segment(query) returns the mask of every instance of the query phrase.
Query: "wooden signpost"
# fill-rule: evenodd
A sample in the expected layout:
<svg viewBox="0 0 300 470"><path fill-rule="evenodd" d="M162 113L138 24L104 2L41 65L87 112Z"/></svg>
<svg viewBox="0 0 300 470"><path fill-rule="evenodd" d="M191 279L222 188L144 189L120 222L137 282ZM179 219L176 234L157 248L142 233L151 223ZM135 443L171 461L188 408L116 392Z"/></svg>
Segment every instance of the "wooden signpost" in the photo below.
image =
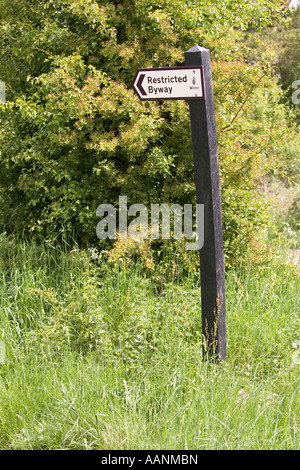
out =
<svg viewBox="0 0 300 470"><path fill-rule="evenodd" d="M210 55L210 51L202 47L196 46L185 52L185 67L175 67L156 69L139 69L134 77L133 84L134 90L141 100L153 100L180 99L189 101L196 191L196 203L204 205L204 243L200 251L201 298L202 312L202 333L205 340L204 345L205 355L220 360L226 360L226 319L224 262L222 220L216 125Z"/></svg>

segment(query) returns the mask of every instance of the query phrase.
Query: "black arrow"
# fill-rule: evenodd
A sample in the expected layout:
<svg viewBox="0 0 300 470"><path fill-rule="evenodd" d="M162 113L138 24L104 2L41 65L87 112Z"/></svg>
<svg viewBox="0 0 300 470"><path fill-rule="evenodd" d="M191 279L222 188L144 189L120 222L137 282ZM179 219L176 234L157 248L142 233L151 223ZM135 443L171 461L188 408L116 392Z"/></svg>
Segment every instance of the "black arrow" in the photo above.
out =
<svg viewBox="0 0 300 470"><path fill-rule="evenodd" d="M140 74L140 76L138 80L137 85L136 84L138 91L139 89L140 94L144 96L147 95L147 94L143 87L142 88L142 83L144 79L145 75L146 74Z"/></svg>

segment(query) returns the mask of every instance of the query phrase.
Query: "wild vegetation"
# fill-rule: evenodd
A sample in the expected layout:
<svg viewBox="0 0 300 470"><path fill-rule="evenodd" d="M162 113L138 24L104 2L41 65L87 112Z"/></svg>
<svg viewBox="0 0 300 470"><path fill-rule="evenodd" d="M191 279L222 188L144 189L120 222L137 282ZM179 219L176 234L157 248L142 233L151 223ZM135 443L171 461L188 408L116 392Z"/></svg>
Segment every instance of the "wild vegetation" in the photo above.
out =
<svg viewBox="0 0 300 470"><path fill-rule="evenodd" d="M0 110L0 449L299 449L300 335L299 237L299 106L292 102L293 84L298 79L299 9L293 12L283 8L281 1L222 0L217 2L187 0L96 0L2 0L0 6L0 79L6 84L6 102ZM129 203L196 203L188 105L183 101L141 103L130 87L136 68L184 65L184 51L197 43L211 50L218 139L225 250L228 358L221 364L205 360L202 349L199 262L198 252L187 252L184 239L99 241L96 236L96 207L105 202L118 206L119 195L126 195Z"/></svg>
<svg viewBox="0 0 300 470"><path fill-rule="evenodd" d="M105 201L117 206L120 193L128 196L128 203L195 203L194 180L188 108L186 102L141 103L132 91L131 83L137 67L184 65L184 51L197 43L210 49L213 63L226 255L229 265L249 253L257 254L263 244L261 236L268 218L265 202L256 193L257 184L267 172L284 170L286 148L293 141L296 128L288 107L282 102L283 94L272 68L276 58L274 50L264 41L264 51L253 58L253 48L245 40L275 21L282 23L287 15L278 1L225 1L212 4L206 1L194 2L173 1L155 2L147 0L126 1L60 0L56 3L36 0L11 2L3 0L0 7L2 31L0 75L7 87L7 105L1 108L0 119L1 168L0 173L1 194L0 207L2 229L10 233L38 234L55 237L66 231L72 233L82 246L97 242L95 227L97 223L96 208Z"/></svg>
<svg viewBox="0 0 300 470"><path fill-rule="evenodd" d="M166 279L162 284L146 271L142 260L129 263L103 260L101 253L81 251L77 248L58 250L49 241L43 246L17 242L1 237L1 336L6 345L6 362L0 366L0 449L298 449L300 444L299 414L300 360L299 274L296 265L284 262L249 270L233 269L226 276L228 360L221 365L202 361L200 286L196 275L185 275L178 264L176 279Z"/></svg>

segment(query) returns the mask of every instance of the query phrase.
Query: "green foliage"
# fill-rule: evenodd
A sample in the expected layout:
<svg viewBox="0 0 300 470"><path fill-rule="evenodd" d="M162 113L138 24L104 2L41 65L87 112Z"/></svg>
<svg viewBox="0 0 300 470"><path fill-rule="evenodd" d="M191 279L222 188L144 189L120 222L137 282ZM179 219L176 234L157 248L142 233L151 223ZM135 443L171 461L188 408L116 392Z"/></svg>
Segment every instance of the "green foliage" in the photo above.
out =
<svg viewBox="0 0 300 470"><path fill-rule="evenodd" d="M296 127L299 122L299 105L297 99L299 92L300 61L299 50L299 31L300 9L288 10L288 24L276 24L271 28L265 28L261 32L253 34L248 40L254 51L251 56L251 60L255 62L260 57L265 56L267 43L273 48L272 70L274 75L278 76L281 92L277 92L280 103L275 107L267 103L264 96L260 94L259 106L254 110L262 126L271 119L279 123L286 112L286 106L288 107L291 120L286 122L293 131L293 137L287 141L282 135L282 143L278 142L274 148L274 154L279 157L280 164L267 174L264 180L267 195L272 207L272 218L274 222L273 230L277 236L282 237L285 243L290 243L291 248L299 248L299 203L298 196L299 192L300 146L300 139L299 128Z"/></svg>
<svg viewBox="0 0 300 470"><path fill-rule="evenodd" d="M274 57L272 63L273 73L279 75L282 88L285 92L282 98L296 114L299 122L299 105L293 103L292 96L300 86L296 82L296 90L293 86L293 83L299 80L300 72L300 57L299 53L300 29L300 9L287 9L287 23L279 23L275 22L272 28L265 28L258 33L255 33L251 39L253 50L251 59L254 60L261 55L265 55L266 47L266 43L273 49Z"/></svg>
<svg viewBox="0 0 300 470"><path fill-rule="evenodd" d="M96 207L105 201L116 205L121 194L128 195L128 203L193 203L195 196L188 104L181 102L141 103L131 90L131 82L137 67L168 66L183 64L183 52L197 43L210 48L213 62L218 130L226 252L229 264L235 262L255 240L260 229L266 222L265 211L254 190L261 174L272 165L274 149L282 139L289 140L286 113L277 114L278 97L272 100L272 109L264 118L255 116L255 96L277 86L271 75L270 59L267 53L254 66L247 63L248 52L243 42L243 31L268 25L274 17L282 16L278 3L261 0L256 2L225 0L216 6L204 1L199 2L178 0L159 2L144 0L114 2L104 1L60 0L56 2L23 1L11 2L4 0L0 7L2 34L0 41L1 58L0 77L6 82L8 103L0 109L0 198L1 228L11 232L39 233L48 236L71 231L80 243L96 243Z"/></svg>
<svg viewBox="0 0 300 470"><path fill-rule="evenodd" d="M0 240L0 338L6 345L5 361L0 366L0 449L9 449L162 449L299 449L300 440L298 424L299 411L300 320L299 315L300 290L298 268L280 257L270 265L252 269L231 269L226 278L228 360L221 366L203 361L202 355L200 287L193 277L188 276L167 284L159 293L155 291L155 276L147 276L138 261L129 269L117 263L117 257L108 263L103 252L79 250L77 246L59 249L48 239L42 244L26 243L1 235ZM178 272L187 267L178 265Z"/></svg>
<svg viewBox="0 0 300 470"><path fill-rule="evenodd" d="M300 31L300 9L298 8L292 12L292 21L290 27L282 30L279 34L279 57L277 66L281 77L283 88L288 91L288 96L290 100L292 95L295 91L292 87L293 82L299 80L300 74L300 55L299 51Z"/></svg>

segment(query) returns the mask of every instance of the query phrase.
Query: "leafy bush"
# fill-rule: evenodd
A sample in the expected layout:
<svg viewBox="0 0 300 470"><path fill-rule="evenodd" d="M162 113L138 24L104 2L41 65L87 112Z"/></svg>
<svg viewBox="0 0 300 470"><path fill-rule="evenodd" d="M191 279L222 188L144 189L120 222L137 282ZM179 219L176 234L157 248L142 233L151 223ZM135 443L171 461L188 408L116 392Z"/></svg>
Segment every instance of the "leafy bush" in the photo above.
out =
<svg viewBox="0 0 300 470"><path fill-rule="evenodd" d="M274 95L270 111L261 118L255 109L255 100L269 89L276 89L277 85L272 76L268 53L252 65L248 62L249 52L243 42L244 31L255 26L261 28L270 23L274 16L281 17L280 2L261 0L256 2L240 1L223 2L217 7L206 1L197 2L167 1L163 4L146 0L130 2L63 0L57 2L17 1L15 7L6 0L0 6L2 30L0 76L6 82L8 103L0 109L0 201L1 229L13 233L39 234L51 237L70 231L81 244L96 243L96 207L105 202L117 205L119 195L126 194L130 203L195 203L195 191L188 107L185 102L141 103L131 89L131 82L137 67L183 65L183 51L198 43L210 48L213 64L218 131L226 255L229 263L234 263L253 246L262 226L266 223L266 210L253 190L264 171L275 163L273 156L278 142L290 139L284 108L280 114L275 112L279 98ZM237 7L241 13L236 17Z"/></svg>

